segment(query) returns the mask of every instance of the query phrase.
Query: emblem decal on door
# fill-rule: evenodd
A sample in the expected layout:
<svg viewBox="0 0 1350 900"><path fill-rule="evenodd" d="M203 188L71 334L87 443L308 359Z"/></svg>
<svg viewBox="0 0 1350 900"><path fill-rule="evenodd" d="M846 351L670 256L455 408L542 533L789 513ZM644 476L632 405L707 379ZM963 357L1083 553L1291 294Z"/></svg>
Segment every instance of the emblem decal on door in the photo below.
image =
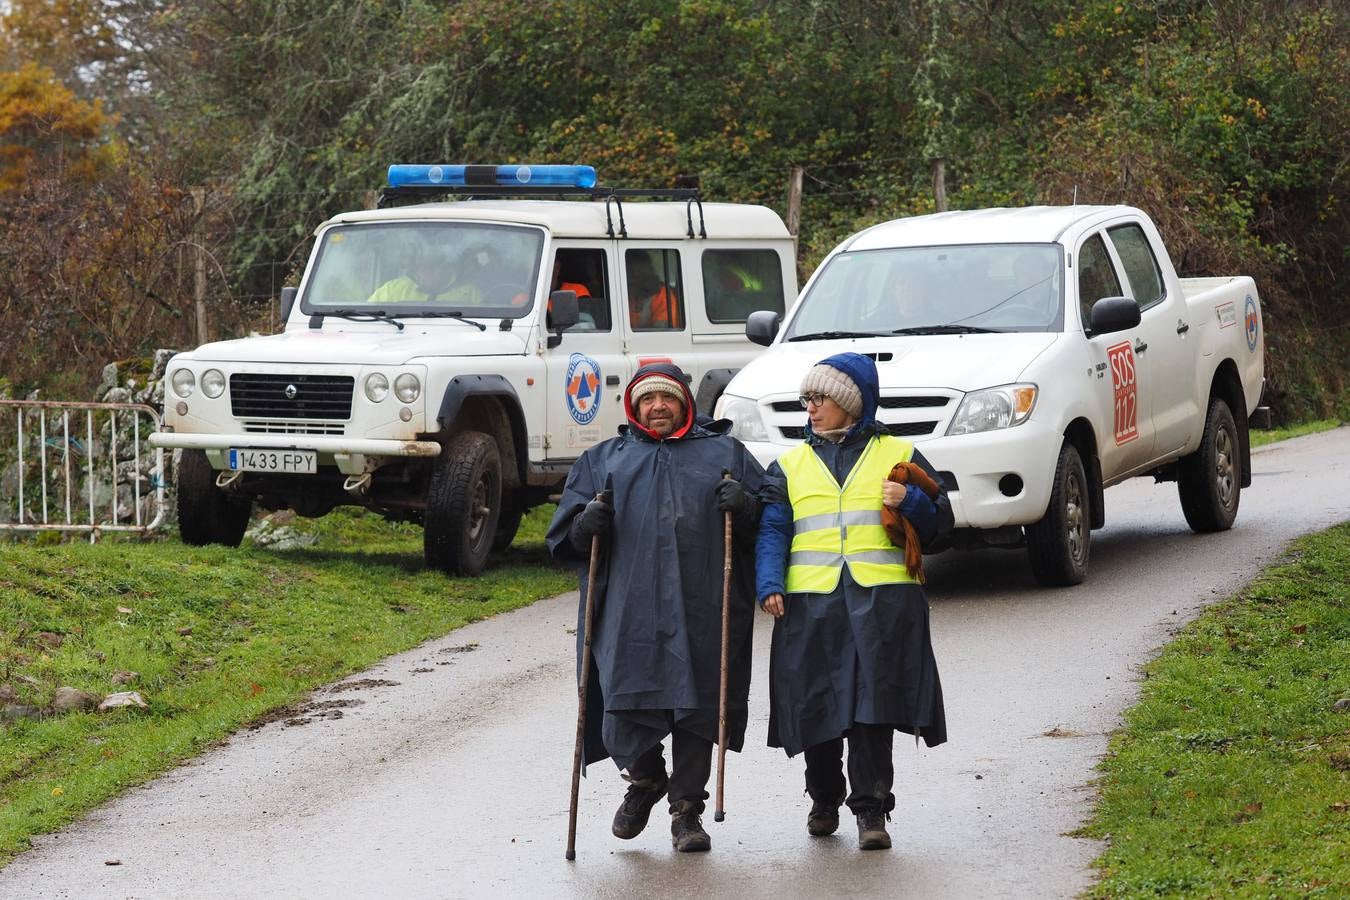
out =
<svg viewBox="0 0 1350 900"><path fill-rule="evenodd" d="M1114 398L1114 439L1117 447L1138 438L1137 423L1137 386L1135 358L1131 344L1127 341L1107 348L1108 359L1112 375Z"/></svg>
<svg viewBox="0 0 1350 900"><path fill-rule="evenodd" d="M591 422L598 413L601 401L600 387L602 380L600 367L597 361L579 353L575 353L570 356L565 385L566 401L570 415L580 425L585 425Z"/></svg>
<svg viewBox="0 0 1350 900"><path fill-rule="evenodd" d="M1245 301L1244 317L1247 341L1250 351L1254 352L1257 344L1259 324L1257 310L1254 299L1248 294Z"/></svg>

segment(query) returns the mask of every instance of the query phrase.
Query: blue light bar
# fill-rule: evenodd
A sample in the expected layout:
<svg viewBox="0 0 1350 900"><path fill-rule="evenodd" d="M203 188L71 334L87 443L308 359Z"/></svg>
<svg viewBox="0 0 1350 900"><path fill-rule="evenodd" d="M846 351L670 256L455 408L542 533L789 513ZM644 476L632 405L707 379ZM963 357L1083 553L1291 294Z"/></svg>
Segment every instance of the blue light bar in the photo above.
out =
<svg viewBox="0 0 1350 900"><path fill-rule="evenodd" d="M421 165L404 164L390 166L388 172L389 187L510 186L592 188L597 182L595 169L590 165Z"/></svg>

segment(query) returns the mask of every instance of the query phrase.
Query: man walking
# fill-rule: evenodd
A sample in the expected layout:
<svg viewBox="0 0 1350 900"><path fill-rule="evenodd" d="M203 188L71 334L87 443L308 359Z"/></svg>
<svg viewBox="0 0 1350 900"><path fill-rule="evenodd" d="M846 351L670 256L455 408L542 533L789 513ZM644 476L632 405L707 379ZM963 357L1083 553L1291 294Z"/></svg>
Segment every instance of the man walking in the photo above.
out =
<svg viewBox="0 0 1350 900"><path fill-rule="evenodd" d="M696 423L694 399L678 366L660 363L640 368L624 393L627 421L617 436L588 449L572 467L546 541L555 559L579 565L582 597L595 590L591 660L584 659L583 626L578 627L578 666L591 664L583 755L586 764L612 757L630 785L611 826L615 836L630 840L643 830L655 804L668 795L673 847L682 852L709 850L711 841L701 825L718 722L725 511L733 515L733 567L729 667L728 749L741 750L747 717L754 593L753 563L762 469L740 443L724 433L729 423ZM600 536L603 555L594 586L584 584L593 537ZM672 769L666 772L662 740L671 735Z"/></svg>
<svg viewBox="0 0 1350 900"><path fill-rule="evenodd" d="M757 594L762 607L775 618L771 652L769 745L783 748L789 756L805 752L807 790L813 802L806 825L811 836L831 835L838 827L840 805L846 803L857 819L861 850L886 849L892 845L884 822L894 807L892 741L895 729L922 737L930 748L947 740L939 677L930 642L928 603L921 584L921 547L950 530L953 517L937 474L910 442L890 436L874 419L880 392L874 361L853 352L827 358L807 372L801 386L801 401L808 414L807 440L770 465L761 498L764 505L757 546ZM847 784L844 777L843 752L848 741Z"/></svg>

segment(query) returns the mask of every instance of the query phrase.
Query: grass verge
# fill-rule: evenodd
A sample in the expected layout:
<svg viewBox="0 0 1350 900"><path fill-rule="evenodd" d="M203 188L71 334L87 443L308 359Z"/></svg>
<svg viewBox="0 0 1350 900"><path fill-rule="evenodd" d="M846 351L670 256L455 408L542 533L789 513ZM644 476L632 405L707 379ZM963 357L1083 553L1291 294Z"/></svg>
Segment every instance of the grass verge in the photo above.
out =
<svg viewBox="0 0 1350 900"><path fill-rule="evenodd" d="M1296 437L1335 429L1345 424L1337 418L1304 422L1281 428L1266 430L1250 430L1251 446L1257 447Z"/></svg>
<svg viewBox="0 0 1350 900"><path fill-rule="evenodd" d="M38 545L34 543L0 545L0 703L6 714L0 730L0 867L29 846L29 837L67 825L125 788L150 779L270 711L291 704L308 691L476 620L573 588L574 578L548 561L542 541L552 506L528 515L513 548L481 577L458 579L423 569L420 530L354 511L338 511L316 524L300 520L285 526L290 539L313 542L297 550L258 546L247 540L243 549L191 548L177 542ZM17 710L47 707L59 685L97 694L135 689L150 707L19 718ZM114 674L136 672L126 685L114 684Z"/></svg>
<svg viewBox="0 0 1350 900"><path fill-rule="evenodd" d="M1206 611L1146 668L1141 701L1126 714L1124 729L1113 738L1103 770L1101 802L1083 835L1108 840L1110 848L1096 862L1102 874L1090 897L1350 897L1350 711L1334 705L1350 693L1350 522L1295 542L1286 561L1267 569L1246 590Z"/></svg>

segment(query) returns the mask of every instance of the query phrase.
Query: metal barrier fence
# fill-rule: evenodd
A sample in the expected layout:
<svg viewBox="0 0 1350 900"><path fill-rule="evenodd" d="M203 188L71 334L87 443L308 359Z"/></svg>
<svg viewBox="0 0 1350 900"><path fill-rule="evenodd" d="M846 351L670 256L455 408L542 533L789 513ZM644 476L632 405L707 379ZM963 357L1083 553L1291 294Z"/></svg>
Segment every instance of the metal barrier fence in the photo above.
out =
<svg viewBox="0 0 1350 900"><path fill-rule="evenodd" d="M66 402L0 399L0 532L87 532L93 542L101 532L151 532L161 527L168 515L164 450L143 447L143 441L160 426L160 413L151 406L127 403Z"/></svg>

